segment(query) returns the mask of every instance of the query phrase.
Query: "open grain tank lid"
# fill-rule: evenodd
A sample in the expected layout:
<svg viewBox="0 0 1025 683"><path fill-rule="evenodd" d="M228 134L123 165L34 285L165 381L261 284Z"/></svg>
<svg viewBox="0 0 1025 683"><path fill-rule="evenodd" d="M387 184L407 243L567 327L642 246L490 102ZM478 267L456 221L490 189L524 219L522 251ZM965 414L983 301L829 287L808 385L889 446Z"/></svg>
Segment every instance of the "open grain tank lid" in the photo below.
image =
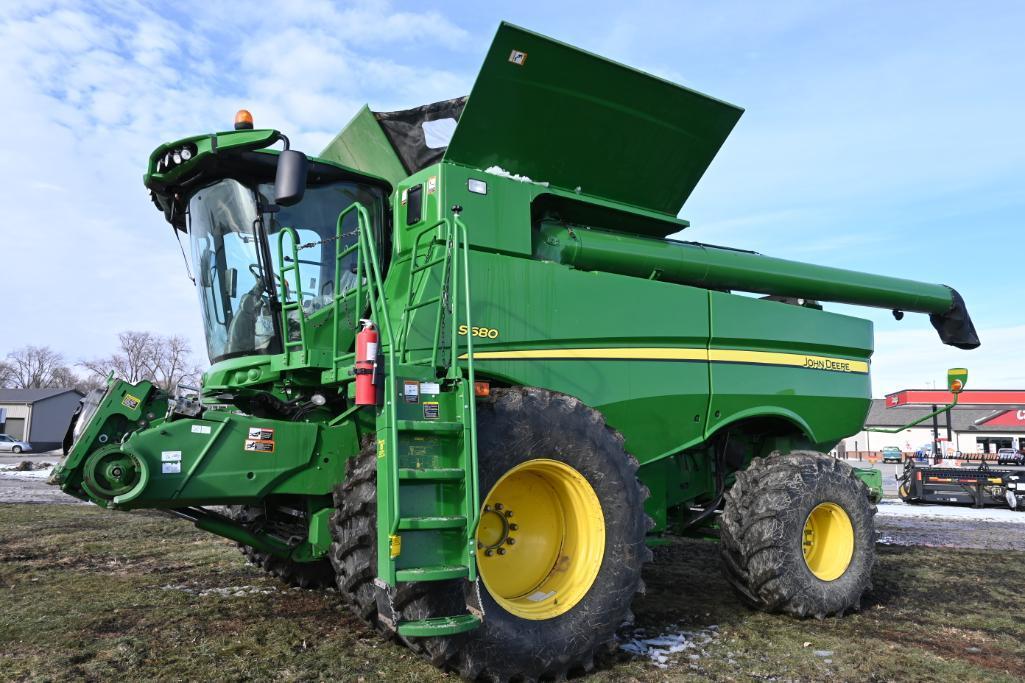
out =
<svg viewBox="0 0 1025 683"><path fill-rule="evenodd" d="M469 96L395 112L373 112L365 106L319 156L387 179L394 184L441 159L473 168L520 175L573 192L614 200L675 217L741 115L743 109L504 22L499 28Z"/></svg>
<svg viewBox="0 0 1025 683"><path fill-rule="evenodd" d="M498 30L443 158L481 170L496 166L506 171L558 186L672 215L677 214L743 112L740 108L565 44L503 22Z"/></svg>

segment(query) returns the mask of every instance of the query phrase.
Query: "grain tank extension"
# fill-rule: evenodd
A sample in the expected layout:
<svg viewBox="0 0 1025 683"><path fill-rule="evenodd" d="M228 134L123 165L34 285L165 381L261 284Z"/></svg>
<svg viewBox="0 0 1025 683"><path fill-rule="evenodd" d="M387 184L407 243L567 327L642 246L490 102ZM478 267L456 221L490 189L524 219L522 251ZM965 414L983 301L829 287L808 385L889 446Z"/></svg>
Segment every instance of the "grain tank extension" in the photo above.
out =
<svg viewBox="0 0 1025 683"><path fill-rule="evenodd" d="M871 322L823 310L822 301L928 314L942 342L967 350L980 344L961 297L950 287L781 260L746 251L669 239L689 226L676 216L743 112L739 108L505 23L499 29L469 96L397 112L360 111L317 158L303 155L278 130L257 128L243 111L233 130L200 134L157 147L143 180L166 221L188 241L211 365L198 392L166 394L150 384L116 381L85 400L71 431L71 447L50 481L71 495L110 509L160 508L238 543L246 558L298 587L335 586L354 612L443 667L468 678L533 679L589 669L627 615L651 546L671 534L718 535L724 571L741 599L754 608L800 616L839 615L858 608L874 565L874 507L859 472L822 454L861 428L870 403Z"/></svg>

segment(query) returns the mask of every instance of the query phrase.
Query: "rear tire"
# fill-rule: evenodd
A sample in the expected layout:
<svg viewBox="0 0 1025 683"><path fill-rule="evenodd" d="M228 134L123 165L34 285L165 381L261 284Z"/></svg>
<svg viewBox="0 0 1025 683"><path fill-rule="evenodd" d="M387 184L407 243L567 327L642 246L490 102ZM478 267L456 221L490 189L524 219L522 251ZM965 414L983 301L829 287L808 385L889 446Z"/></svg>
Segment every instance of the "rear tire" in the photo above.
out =
<svg viewBox="0 0 1025 683"><path fill-rule="evenodd" d="M15 454L21 454L23 449L19 446L14 446L11 451Z"/></svg>
<svg viewBox="0 0 1025 683"><path fill-rule="evenodd" d="M554 469L573 470L596 495L604 521L604 550L595 573L569 609L524 617L530 608L508 597L493 596L483 579L468 587L479 592L484 624L472 631L451 637L401 639L441 668L458 671L464 678L494 680L560 678L572 670L591 670L596 655L613 642L616 629L632 617L629 606L635 593L642 590L641 567L651 556L644 539L650 524L642 506L648 492L636 479L637 462L624 450L622 437L605 425L602 415L574 398L533 388L493 389L490 398L478 404L479 484L485 497L511 469L541 477L534 464L558 462ZM339 590L359 616L379 626L374 580L376 575L376 462L372 443L350 465L347 480L336 492L336 512L332 520L334 539L331 556L337 573ZM465 581L401 584L390 599L402 621L466 613ZM529 534L526 508L510 521L522 520L520 533ZM562 555L554 567L573 566L573 559ZM508 547L509 559L524 545L526 535L518 547ZM539 486L540 490L558 483L554 481ZM540 597L539 603L551 602L551 597ZM566 519L573 519L570 505Z"/></svg>
<svg viewBox="0 0 1025 683"><path fill-rule="evenodd" d="M237 547L249 563L258 567L290 586L306 589L319 589L332 587L334 583L334 571L328 558L310 562L297 562L280 558L238 542ZM249 528L258 529L266 523L264 506L247 506L237 505L224 507L227 517Z"/></svg>
<svg viewBox="0 0 1025 683"><path fill-rule="evenodd" d="M765 611L821 618L860 609L861 596L871 588L871 574L875 559L874 507L869 500L867 487L847 464L816 452L798 451L787 454L754 459L746 471L738 472L736 482L726 495L726 503L721 520L720 552L726 577L741 598L752 607Z"/></svg>

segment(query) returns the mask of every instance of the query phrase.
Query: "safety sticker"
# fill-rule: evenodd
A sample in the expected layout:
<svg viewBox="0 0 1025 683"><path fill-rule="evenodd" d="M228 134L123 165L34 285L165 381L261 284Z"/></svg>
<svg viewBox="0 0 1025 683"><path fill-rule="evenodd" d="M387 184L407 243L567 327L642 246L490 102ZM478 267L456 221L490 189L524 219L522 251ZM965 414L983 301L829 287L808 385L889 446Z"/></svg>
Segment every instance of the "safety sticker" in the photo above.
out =
<svg viewBox="0 0 1025 683"><path fill-rule="evenodd" d="M211 434L211 427L207 425L194 425L190 428L192 433L205 434Z"/></svg>
<svg viewBox="0 0 1025 683"><path fill-rule="evenodd" d="M440 406L438 402L428 402L426 400L423 404L423 414L425 420L437 420L440 416Z"/></svg>
<svg viewBox="0 0 1025 683"><path fill-rule="evenodd" d="M527 57L527 53L522 51L516 50L512 50L508 60L509 62L522 67L525 63Z"/></svg>
<svg viewBox="0 0 1025 683"><path fill-rule="evenodd" d="M440 384L436 382L420 382L420 392L425 395L436 395L440 394Z"/></svg>
<svg viewBox="0 0 1025 683"><path fill-rule="evenodd" d="M405 402L414 404L419 402L420 384L417 380L404 380L404 385L403 394Z"/></svg>
<svg viewBox="0 0 1025 683"><path fill-rule="evenodd" d="M270 428L250 427L248 431L248 439L253 440L273 440L274 436L274 429Z"/></svg>
<svg viewBox="0 0 1025 683"><path fill-rule="evenodd" d="M182 454L181 451L161 451L161 461L165 463L172 462L180 462L182 458Z"/></svg>
<svg viewBox="0 0 1025 683"><path fill-rule="evenodd" d="M377 445L377 458L379 459L384 458L386 454L385 445L385 440L378 440Z"/></svg>
<svg viewBox="0 0 1025 683"><path fill-rule="evenodd" d="M126 394L122 401L122 405L132 410L136 409L141 403L141 399L137 397L130 394Z"/></svg>
<svg viewBox="0 0 1025 683"><path fill-rule="evenodd" d="M181 471L181 462L163 462L161 468L162 474L179 474Z"/></svg>
<svg viewBox="0 0 1025 683"><path fill-rule="evenodd" d="M275 449L275 445L274 441L270 441L249 439L245 441L244 451L251 452L272 453Z"/></svg>
<svg viewBox="0 0 1025 683"><path fill-rule="evenodd" d="M401 194L401 203L402 205L406 205L408 200L408 189L403 189L402 193Z"/></svg>
<svg viewBox="0 0 1025 683"><path fill-rule="evenodd" d="M437 186L437 176L429 176L427 183L427 193L432 194L436 192Z"/></svg>

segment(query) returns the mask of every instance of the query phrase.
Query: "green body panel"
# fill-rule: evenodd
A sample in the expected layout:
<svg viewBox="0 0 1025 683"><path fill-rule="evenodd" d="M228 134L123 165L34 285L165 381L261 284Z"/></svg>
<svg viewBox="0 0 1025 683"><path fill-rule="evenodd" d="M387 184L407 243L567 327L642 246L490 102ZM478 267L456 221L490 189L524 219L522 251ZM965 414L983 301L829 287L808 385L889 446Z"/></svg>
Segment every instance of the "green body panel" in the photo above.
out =
<svg viewBox="0 0 1025 683"><path fill-rule="evenodd" d="M743 112L739 108L504 22L497 31L444 158L480 170L493 166L562 188L613 200L675 216Z"/></svg>
<svg viewBox="0 0 1025 683"><path fill-rule="evenodd" d="M324 149L320 154L320 158L388 180L393 186L405 179L408 174L385 135L369 107L364 106L346 126Z"/></svg>

